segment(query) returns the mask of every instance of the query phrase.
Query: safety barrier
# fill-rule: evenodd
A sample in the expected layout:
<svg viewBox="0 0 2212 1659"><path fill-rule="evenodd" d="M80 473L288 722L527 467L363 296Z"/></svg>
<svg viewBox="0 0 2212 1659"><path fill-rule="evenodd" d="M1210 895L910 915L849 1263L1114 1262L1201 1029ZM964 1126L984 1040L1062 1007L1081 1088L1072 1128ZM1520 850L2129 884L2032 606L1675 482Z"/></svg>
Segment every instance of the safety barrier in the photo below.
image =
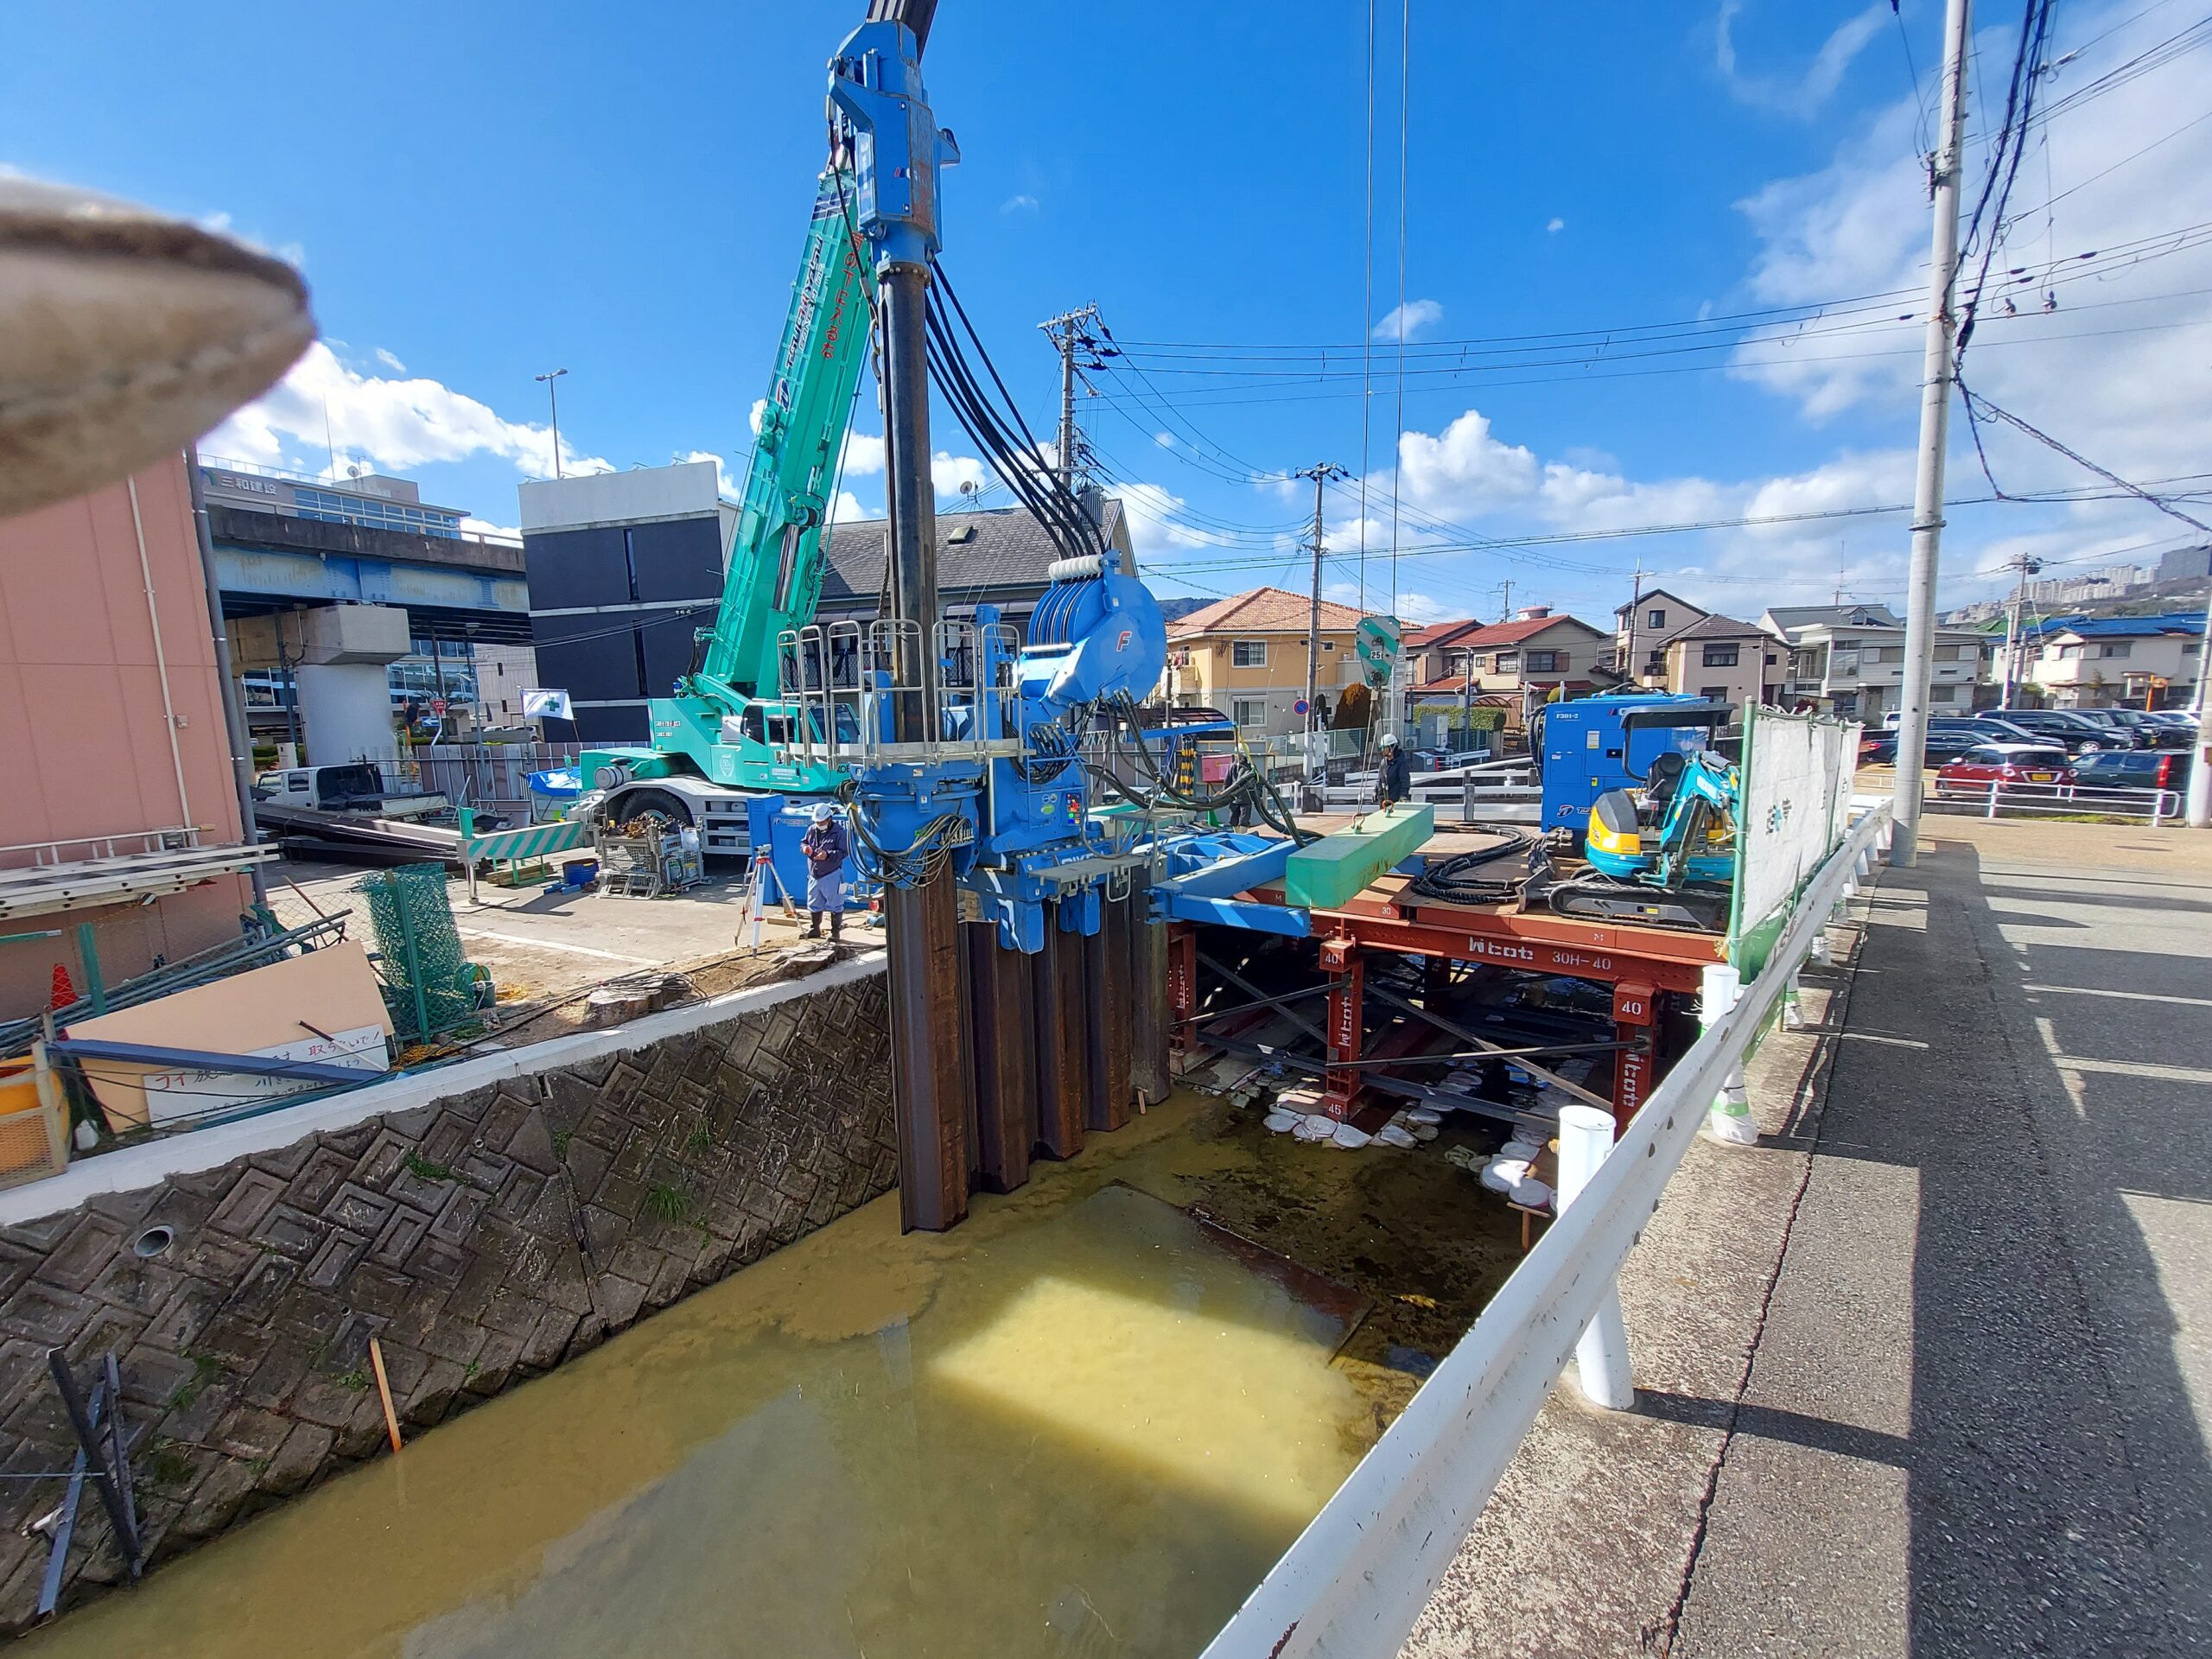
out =
<svg viewBox="0 0 2212 1659"><path fill-rule="evenodd" d="M1888 841L1887 802L1869 808L1808 883L1763 969L1676 1064L1593 1172L1587 1145L1562 1146L1562 1185L1587 1180L1412 1402L1207 1648L1203 1659L1392 1659L1400 1648L1580 1343L1585 1392L1599 1405L1624 1406L1631 1397L1618 1308L1617 1274L1700 1129L1739 1071L1759 1033L1825 938L1824 928Z"/></svg>
<svg viewBox="0 0 2212 1659"><path fill-rule="evenodd" d="M471 903L478 902L477 868L480 861L514 865L532 862L585 846L589 841L589 826L582 821L558 821L476 834L474 830L474 811L464 807L459 817L466 879Z"/></svg>
<svg viewBox="0 0 2212 1659"><path fill-rule="evenodd" d="M1944 809L1962 809L1992 819L2005 816L2143 819L2153 827L2181 819L2182 793L2174 789L2081 785L2007 784L1993 779L1986 783L1936 783L1929 795L1929 805Z"/></svg>

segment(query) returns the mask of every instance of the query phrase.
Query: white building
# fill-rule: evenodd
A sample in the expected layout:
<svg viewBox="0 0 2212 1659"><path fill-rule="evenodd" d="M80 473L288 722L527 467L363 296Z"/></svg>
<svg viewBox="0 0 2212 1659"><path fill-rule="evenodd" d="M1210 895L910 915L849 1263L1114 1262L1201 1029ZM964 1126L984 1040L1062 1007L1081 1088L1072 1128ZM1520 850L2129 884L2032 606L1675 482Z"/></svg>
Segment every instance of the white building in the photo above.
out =
<svg viewBox="0 0 2212 1659"><path fill-rule="evenodd" d="M2187 707L2202 667L2203 613L2200 611L2137 617L2051 619L2024 630L2020 643L2020 662L2013 676L2016 688L2035 688L2045 705L2056 708ZM1994 674L2002 684L2007 667L2001 645Z"/></svg>
<svg viewBox="0 0 2212 1659"><path fill-rule="evenodd" d="M1814 700L1838 715L1872 724L1900 708L1905 661L1904 627L1885 606L1770 609L1761 618L1762 625L1789 645L1789 661L1783 694L1789 701ZM1980 679L1984 636L1973 629L1936 629L1929 697L1932 712L1966 714L1974 707L1974 687Z"/></svg>

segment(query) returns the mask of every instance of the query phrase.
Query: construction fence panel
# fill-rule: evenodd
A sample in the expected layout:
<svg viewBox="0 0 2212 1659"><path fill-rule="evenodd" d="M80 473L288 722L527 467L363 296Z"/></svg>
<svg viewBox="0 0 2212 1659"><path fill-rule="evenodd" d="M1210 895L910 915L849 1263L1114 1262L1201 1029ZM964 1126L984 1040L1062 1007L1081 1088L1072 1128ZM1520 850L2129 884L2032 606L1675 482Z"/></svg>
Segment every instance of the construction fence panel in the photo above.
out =
<svg viewBox="0 0 2212 1659"><path fill-rule="evenodd" d="M423 746L412 752L419 771L421 788L445 794L454 804L505 817L515 824L529 822L531 802L527 779L531 773L575 766L580 753L578 746L562 742L503 745L464 744Z"/></svg>
<svg viewBox="0 0 2212 1659"><path fill-rule="evenodd" d="M1729 938L1729 958L1746 978L1755 974L1805 883L1847 831L1858 728L1827 719L1754 707L1746 712L1741 766L1736 874Z"/></svg>

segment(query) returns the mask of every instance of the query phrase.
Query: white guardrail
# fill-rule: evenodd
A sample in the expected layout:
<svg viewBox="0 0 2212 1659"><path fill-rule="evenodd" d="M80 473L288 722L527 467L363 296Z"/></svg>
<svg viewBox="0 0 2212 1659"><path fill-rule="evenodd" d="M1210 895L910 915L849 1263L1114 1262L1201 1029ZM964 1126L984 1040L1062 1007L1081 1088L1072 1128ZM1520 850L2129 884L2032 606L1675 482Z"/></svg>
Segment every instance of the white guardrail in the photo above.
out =
<svg viewBox="0 0 2212 1659"><path fill-rule="evenodd" d="M1950 809L1963 808L1992 819L2005 815L2142 818L2153 827L2181 819L2183 794L2177 790L2113 785L2005 784L1993 779L1986 784L1936 784L1926 797L1930 805Z"/></svg>
<svg viewBox="0 0 2212 1659"><path fill-rule="evenodd" d="M1205 1649L1205 1659L1394 1659L1594 1317L1589 1352L1603 1346L1615 1376L1584 1378L1585 1389L1602 1402L1625 1405L1630 1394L1618 1312L1617 1275L1712 1108L1739 1071L1754 1039L1878 851L1887 846L1890 811L1886 800L1866 810L1800 894L1793 916L1760 973L1669 1072L1615 1146L1406 1408Z"/></svg>

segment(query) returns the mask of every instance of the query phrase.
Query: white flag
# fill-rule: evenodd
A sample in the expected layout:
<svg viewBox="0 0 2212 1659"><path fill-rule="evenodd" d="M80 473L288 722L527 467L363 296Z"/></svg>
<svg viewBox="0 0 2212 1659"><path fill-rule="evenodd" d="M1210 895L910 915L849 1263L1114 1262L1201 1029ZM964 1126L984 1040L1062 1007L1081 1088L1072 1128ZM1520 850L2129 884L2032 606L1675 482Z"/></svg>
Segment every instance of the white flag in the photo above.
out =
<svg viewBox="0 0 2212 1659"><path fill-rule="evenodd" d="M564 690L527 688L522 691L522 710L525 718L542 718L573 720L569 694Z"/></svg>

